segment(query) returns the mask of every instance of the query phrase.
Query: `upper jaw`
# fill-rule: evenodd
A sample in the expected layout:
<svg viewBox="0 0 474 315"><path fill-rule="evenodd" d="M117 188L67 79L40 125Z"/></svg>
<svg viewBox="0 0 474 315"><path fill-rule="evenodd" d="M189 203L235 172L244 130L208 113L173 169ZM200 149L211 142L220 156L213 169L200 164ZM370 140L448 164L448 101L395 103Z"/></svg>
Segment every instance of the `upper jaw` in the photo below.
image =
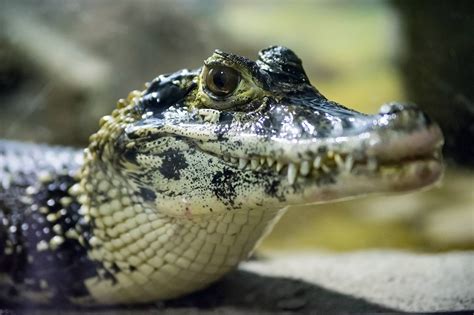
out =
<svg viewBox="0 0 474 315"><path fill-rule="evenodd" d="M204 141L196 143L201 150L220 157L224 161L239 169L260 172L282 173L287 176L288 184L292 185L296 182L335 173L348 175L385 176L383 172L402 173L411 178L412 188L416 188L430 184L438 180L442 174L441 149L443 142L442 134L438 126L430 121L422 112L413 106L405 107L396 104L383 106L379 115L365 116L369 123L357 133L342 133L337 136L321 138L287 139L275 137L264 139L256 135L228 132L225 141ZM421 173L425 180L416 179ZM408 181L406 187L410 186Z"/></svg>
<svg viewBox="0 0 474 315"><path fill-rule="evenodd" d="M224 161L241 170L252 170L250 171L281 173L286 174L289 185L294 184L298 178L307 179L333 173L346 174L361 174L375 176L388 168L401 170L404 166L418 164L430 163L432 171L438 173L441 166L441 156L440 152L442 143L441 133L437 125L429 128L405 135L401 139L383 140L375 133L365 133L358 136L333 138L319 140L315 139L296 142L277 141L260 145L260 150L253 150L244 148L237 151L226 150L223 146L214 142L203 142L198 144L201 150L220 157Z"/></svg>

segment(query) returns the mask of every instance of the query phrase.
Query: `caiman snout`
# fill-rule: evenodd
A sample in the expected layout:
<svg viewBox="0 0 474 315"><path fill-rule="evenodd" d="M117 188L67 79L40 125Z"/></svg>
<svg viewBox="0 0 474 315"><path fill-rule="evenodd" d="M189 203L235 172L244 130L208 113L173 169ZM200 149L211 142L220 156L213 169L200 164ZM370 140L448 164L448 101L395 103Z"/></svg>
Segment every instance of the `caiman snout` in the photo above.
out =
<svg viewBox="0 0 474 315"><path fill-rule="evenodd" d="M443 143L443 137L440 128L431 120L427 114L422 111L415 105L404 105L396 103L390 103L382 106L379 113L374 121L375 129L376 133L373 141L367 150L367 154L374 156L381 160L399 160L407 158L417 158L430 156L438 153Z"/></svg>

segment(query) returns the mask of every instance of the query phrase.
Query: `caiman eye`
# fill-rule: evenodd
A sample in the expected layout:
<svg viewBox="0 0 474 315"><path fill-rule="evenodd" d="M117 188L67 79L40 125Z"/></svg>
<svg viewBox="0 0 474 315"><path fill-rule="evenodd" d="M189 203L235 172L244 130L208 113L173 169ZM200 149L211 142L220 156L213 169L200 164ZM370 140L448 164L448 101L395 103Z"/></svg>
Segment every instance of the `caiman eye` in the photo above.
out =
<svg viewBox="0 0 474 315"><path fill-rule="evenodd" d="M221 97L225 97L231 95L236 89L239 83L240 79L240 75L237 71L232 68L224 66L211 66L208 70L205 78L205 82L207 90L211 92L214 96Z"/></svg>

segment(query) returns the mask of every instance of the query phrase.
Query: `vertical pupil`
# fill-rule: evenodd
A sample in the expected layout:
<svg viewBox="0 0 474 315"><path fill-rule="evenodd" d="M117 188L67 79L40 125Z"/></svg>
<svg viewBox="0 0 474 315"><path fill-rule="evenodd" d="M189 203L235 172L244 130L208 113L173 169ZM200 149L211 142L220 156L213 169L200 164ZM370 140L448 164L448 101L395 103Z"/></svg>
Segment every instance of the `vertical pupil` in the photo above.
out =
<svg viewBox="0 0 474 315"><path fill-rule="evenodd" d="M213 82L217 88L224 89L226 85L227 80L225 72L222 70L217 70L213 77Z"/></svg>

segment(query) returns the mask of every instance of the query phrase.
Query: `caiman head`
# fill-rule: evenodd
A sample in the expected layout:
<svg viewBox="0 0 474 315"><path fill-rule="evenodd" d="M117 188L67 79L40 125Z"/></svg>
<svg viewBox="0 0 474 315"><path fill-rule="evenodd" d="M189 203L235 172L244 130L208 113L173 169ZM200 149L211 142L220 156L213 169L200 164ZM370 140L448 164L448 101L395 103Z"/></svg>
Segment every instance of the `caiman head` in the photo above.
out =
<svg viewBox="0 0 474 315"><path fill-rule="evenodd" d="M195 215L239 209L248 210L283 207L290 205L322 202L372 193L408 191L431 185L439 179L443 170L440 154L442 135L438 126L416 107L394 103L383 105L378 114L368 115L352 110L327 99L309 82L299 58L288 48L275 46L260 51L257 61L216 50L198 70L184 70L155 78L143 92L132 92L127 100L122 100L112 116L102 120L103 130L115 130L106 136L112 147L113 158L123 177L130 179L145 201L152 204L161 211L173 215ZM105 141L100 131L93 138L93 143Z"/></svg>

